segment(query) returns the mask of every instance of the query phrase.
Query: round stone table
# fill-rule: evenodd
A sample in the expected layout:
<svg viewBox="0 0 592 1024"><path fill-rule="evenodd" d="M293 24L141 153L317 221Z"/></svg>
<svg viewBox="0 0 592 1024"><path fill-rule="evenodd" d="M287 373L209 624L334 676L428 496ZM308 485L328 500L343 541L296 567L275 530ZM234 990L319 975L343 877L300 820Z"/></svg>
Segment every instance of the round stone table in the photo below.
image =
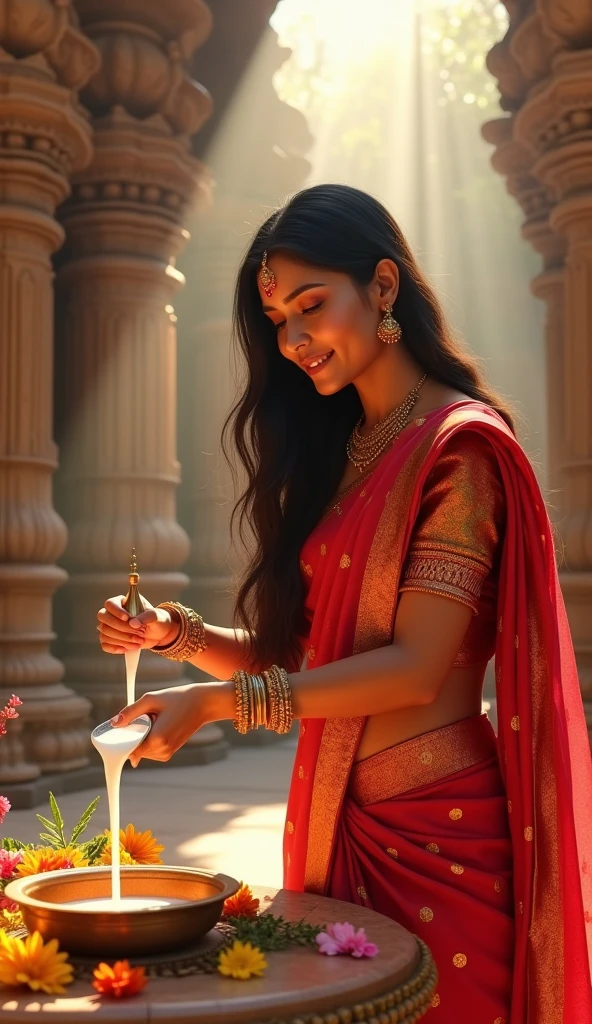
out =
<svg viewBox="0 0 592 1024"><path fill-rule="evenodd" d="M31 1024L37 1018L51 1024L90 1024L94 1022L160 1024L329 1024L409 1024L422 1018L429 1008L436 988L436 970L427 947L392 920L362 907L313 895L258 887L253 889L261 901L260 907L286 919L321 924L343 921L365 928L368 939L380 947L376 958L328 957L309 947L266 954L268 966L263 977L242 981L226 978L217 973L194 973L200 947L194 950L193 959L183 951L166 956L156 966L160 976L152 977L141 994L126 1000L102 999L87 980L76 980L63 996L46 996L22 989L0 991L0 1021L15 1024ZM204 949L216 941L217 933L211 931L204 941Z"/></svg>

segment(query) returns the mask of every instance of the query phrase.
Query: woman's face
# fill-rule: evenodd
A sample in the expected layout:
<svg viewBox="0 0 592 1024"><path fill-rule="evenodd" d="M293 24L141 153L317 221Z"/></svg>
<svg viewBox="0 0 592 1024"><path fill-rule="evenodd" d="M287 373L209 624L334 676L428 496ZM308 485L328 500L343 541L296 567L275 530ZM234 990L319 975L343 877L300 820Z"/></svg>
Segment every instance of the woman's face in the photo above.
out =
<svg viewBox="0 0 592 1024"><path fill-rule="evenodd" d="M311 377L319 394L329 395L356 381L384 351L385 347L377 336L381 301L393 301L389 296L381 300L380 286L369 288L367 302L356 288L348 275L299 263L280 253L268 258L268 265L275 275L276 287L271 297L266 296L258 276L258 285L264 312L276 327L279 351Z"/></svg>

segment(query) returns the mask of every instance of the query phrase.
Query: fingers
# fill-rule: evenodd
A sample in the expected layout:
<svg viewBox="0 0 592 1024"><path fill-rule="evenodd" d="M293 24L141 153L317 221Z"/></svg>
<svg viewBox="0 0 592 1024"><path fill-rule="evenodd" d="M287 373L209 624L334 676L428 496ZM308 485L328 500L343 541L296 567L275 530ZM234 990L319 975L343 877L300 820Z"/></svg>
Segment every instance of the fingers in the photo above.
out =
<svg viewBox="0 0 592 1024"><path fill-rule="evenodd" d="M158 621L157 610L154 608L150 608L139 615L129 620L129 625L134 629L139 629L144 627L147 625Z"/></svg>
<svg viewBox="0 0 592 1024"><path fill-rule="evenodd" d="M143 714L154 716L158 716L162 710L162 701L159 693L146 693L134 703L129 705L123 709L115 716L110 721L113 726L120 727L127 725L136 718Z"/></svg>
<svg viewBox="0 0 592 1024"><path fill-rule="evenodd" d="M125 595L118 595L105 601L105 608L101 611L105 610L116 618L126 622L129 618L129 615L123 607L123 602L125 599Z"/></svg>

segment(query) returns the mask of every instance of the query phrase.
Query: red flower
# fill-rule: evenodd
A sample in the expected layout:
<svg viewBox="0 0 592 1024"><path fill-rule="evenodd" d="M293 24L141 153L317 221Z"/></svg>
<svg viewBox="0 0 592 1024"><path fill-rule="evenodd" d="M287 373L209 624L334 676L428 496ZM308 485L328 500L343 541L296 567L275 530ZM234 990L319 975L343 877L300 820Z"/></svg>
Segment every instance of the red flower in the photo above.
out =
<svg viewBox="0 0 592 1024"><path fill-rule="evenodd" d="M236 894L228 898L225 902L223 908L223 917L256 917L258 912L260 902L258 898L254 898L253 892L249 886L242 883Z"/></svg>
<svg viewBox="0 0 592 1024"><path fill-rule="evenodd" d="M0 824L2 824L5 816L11 808L11 804L9 800L4 796L0 795Z"/></svg>
<svg viewBox="0 0 592 1024"><path fill-rule="evenodd" d="M0 848L0 879L7 880L11 878L15 875L17 866L22 860L22 851L10 852Z"/></svg>
<svg viewBox="0 0 592 1024"><path fill-rule="evenodd" d="M148 980L145 975L145 967L131 968L128 960L116 961L112 967L102 961L93 972L93 986L101 995L113 998L127 998L137 994L143 989Z"/></svg>

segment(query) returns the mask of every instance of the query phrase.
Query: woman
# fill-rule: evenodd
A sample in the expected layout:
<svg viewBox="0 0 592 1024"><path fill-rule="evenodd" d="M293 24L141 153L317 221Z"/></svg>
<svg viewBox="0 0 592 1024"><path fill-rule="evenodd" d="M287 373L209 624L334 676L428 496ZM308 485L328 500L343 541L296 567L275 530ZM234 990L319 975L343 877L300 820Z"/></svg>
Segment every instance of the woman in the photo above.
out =
<svg viewBox="0 0 592 1024"><path fill-rule="evenodd" d="M147 694L115 719L122 725L143 711L157 716L152 733L134 756L166 760L201 724L231 718L242 731L261 721L285 731L292 715L301 721L284 841L285 885L363 904L395 918L427 941L441 975L431 1015L446 1024L462 1019L481 1024L590 1023L592 1004L585 929L592 907L589 897L592 793L589 750L574 661L557 575L549 520L529 462L515 439L511 413L449 333L438 304L391 216L376 200L352 188L326 184L298 194L258 230L239 273L235 305L236 329L248 367L247 383L232 416L235 443L249 479L240 507L258 541L236 601L241 630L205 625L195 612L167 603L130 621L118 596L99 611L102 650L118 654L137 645L189 661L218 680ZM485 667L495 652L500 737L480 713Z"/></svg>

